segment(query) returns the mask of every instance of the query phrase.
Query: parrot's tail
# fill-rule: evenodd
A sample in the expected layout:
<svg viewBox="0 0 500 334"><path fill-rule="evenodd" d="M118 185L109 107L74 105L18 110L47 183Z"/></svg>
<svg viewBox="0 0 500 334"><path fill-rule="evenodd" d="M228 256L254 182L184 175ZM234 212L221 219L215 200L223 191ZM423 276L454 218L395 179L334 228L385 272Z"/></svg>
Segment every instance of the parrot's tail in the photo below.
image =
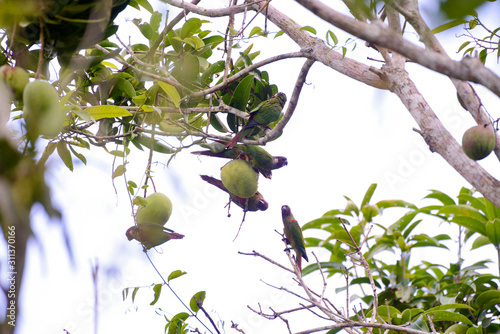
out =
<svg viewBox="0 0 500 334"><path fill-rule="evenodd" d="M200 175L201 178L205 181L213 185L226 192L227 192L227 190L223 184L222 181L210 176L206 175Z"/></svg>
<svg viewBox="0 0 500 334"><path fill-rule="evenodd" d="M167 233L170 238L173 239L180 239L184 238L184 235L183 235L179 233L173 232L171 233Z"/></svg>

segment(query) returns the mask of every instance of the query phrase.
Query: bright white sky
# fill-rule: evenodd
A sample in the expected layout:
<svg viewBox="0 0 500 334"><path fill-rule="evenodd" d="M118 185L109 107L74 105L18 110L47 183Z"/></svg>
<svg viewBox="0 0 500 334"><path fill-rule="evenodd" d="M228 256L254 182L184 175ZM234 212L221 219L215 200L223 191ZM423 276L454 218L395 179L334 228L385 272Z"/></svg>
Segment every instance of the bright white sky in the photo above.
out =
<svg viewBox="0 0 500 334"><path fill-rule="evenodd" d="M217 177L225 160L193 156L186 152L177 156L167 167L168 156L156 154L154 168L156 188L171 197L175 211L166 226L187 236L182 240L174 240L149 253L164 278L177 268L189 274L170 282L186 304L197 291L208 291L205 306L215 320L225 320L227 333L235 333L229 328L232 320L248 333L286 333L286 328L280 320L268 321L253 314L246 306L257 307L257 303L280 310L296 307L301 301L266 286L261 280L276 286L294 287L291 276L260 259L238 255L238 251L258 251L289 267L280 238L273 230L282 230L280 207L287 203L301 225L319 217L327 210L345 207L344 194L359 204L370 183L379 184L372 202L384 199L402 199L421 205L428 203L419 201L433 188L455 197L462 186L469 186L439 155L430 153L420 136L411 129L417 125L396 97L387 92L375 90L317 63L311 69L294 115L281 138L265 147L274 155L285 155L290 164L274 172L272 180L261 178L258 188L270 204L268 211L248 214L238 239L232 243L242 217L242 211L233 206L230 219L224 206L228 197L200 179L198 174L208 174ZM51 158L49 176L56 205L62 209L70 234L75 263L69 261L58 224L47 221L46 216L34 212L34 230L41 239L31 241L22 296L22 313L17 333L63 333L64 328L72 334L92 333L94 304L91 265L99 262L99 333L162 333L165 323L161 311L169 318L185 310L165 287L156 306L148 306L153 297L152 289L141 289L134 305L129 298L122 302L122 288L148 285L161 282L136 241L128 242L124 231L133 224L131 208L123 179L115 179L116 193L111 181L111 156L92 146L92 152L85 152L89 165L77 167L71 174L56 157ZM407 68L423 95L459 142L464 131L474 125L474 120L459 106L452 83L445 77L410 64ZM271 81L289 96L304 59L287 60L267 66ZM322 39L329 27L292 1L274 0L272 4L301 24L314 26ZM260 60L272 55L298 50L295 45L284 36L277 39L257 40L254 50L262 50ZM139 184L147 161L146 153L133 150L129 158L127 178ZM481 87L474 87L493 118L499 117L499 100ZM312 316L289 316L293 332L321 325ZM358 47L349 57L368 63L367 56L381 58L365 48L363 41L357 41ZM330 279L329 298L344 306L345 295L333 291L344 282ZM446 47L452 57L460 58L455 52L459 44L452 33L448 33ZM491 155L480 163L498 176L497 161ZM120 27L121 40L135 39L139 31ZM120 15L120 20L138 18L145 14L130 8ZM322 286L318 274L305 277L312 287L320 291ZM376 221L388 226L396 216L387 212ZM456 261L455 251L441 254L443 263ZM155 9L163 13L169 8L164 4L155 3ZM421 257L436 260L436 250L431 255L422 250ZM342 43L349 36L333 28ZM226 1L212 1L215 7L226 6ZM342 3L338 0L331 6L344 11ZM490 62L490 68L498 73L498 64ZM424 1L424 12L432 10ZM199 323L192 321L192 325L202 329ZM171 18L180 11L172 9ZM313 250L321 258L322 250ZM314 232L306 231L305 236L312 236ZM270 30L276 32L276 28L269 23ZM446 232L454 236L455 230Z"/></svg>

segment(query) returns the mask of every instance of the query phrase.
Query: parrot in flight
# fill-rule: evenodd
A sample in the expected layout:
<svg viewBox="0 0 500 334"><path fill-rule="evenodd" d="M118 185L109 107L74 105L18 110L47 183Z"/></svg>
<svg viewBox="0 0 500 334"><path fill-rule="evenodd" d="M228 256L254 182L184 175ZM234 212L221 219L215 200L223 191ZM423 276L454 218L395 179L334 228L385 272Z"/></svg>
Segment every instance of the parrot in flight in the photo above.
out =
<svg viewBox="0 0 500 334"><path fill-rule="evenodd" d="M272 176L272 170L280 168L288 164L286 156L273 156L258 145L243 145L235 144L233 148L227 149L227 148L219 152L214 152L210 150L191 152L192 154L224 158L245 160L251 163L254 169L270 180Z"/></svg>
<svg viewBox="0 0 500 334"><path fill-rule="evenodd" d="M282 114L282 110L286 102L287 98L285 94L280 92L271 97L270 99L262 102L249 112L250 116L247 122L239 132L229 142L226 146L229 149L233 147L239 139L246 136L251 133L255 127L262 126L267 126L272 123L278 120Z"/></svg>
<svg viewBox="0 0 500 334"><path fill-rule="evenodd" d="M126 235L129 241L134 239L140 242L144 247L145 251L162 244L172 239L180 239L184 238L184 235L175 232L162 226L156 224L148 223L143 223L131 227L126 231Z"/></svg>
<svg viewBox="0 0 500 334"><path fill-rule="evenodd" d="M245 211L263 211L267 210L268 206L268 202L265 200L260 192L258 192L253 196L249 198L242 198L231 194L225 187L222 182L222 181L207 175L199 175L203 180L211 184L228 193L231 197L231 201L240 207Z"/></svg>
<svg viewBox="0 0 500 334"><path fill-rule="evenodd" d="M301 263L301 259L304 258L307 262L308 259L305 248L305 243L302 232L301 228L298 223L295 219L291 212L291 208L287 205L283 205L281 209L282 213L282 217L284 226L284 232L286 243L290 245L294 250L296 254L295 260L297 265L300 270L302 270Z"/></svg>

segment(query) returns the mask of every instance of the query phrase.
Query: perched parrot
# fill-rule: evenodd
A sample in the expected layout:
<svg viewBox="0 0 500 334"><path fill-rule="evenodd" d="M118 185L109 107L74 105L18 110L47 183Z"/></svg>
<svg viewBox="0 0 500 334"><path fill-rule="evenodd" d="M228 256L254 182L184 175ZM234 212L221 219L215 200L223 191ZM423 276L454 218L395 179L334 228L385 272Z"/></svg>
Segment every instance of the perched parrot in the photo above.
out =
<svg viewBox="0 0 500 334"><path fill-rule="evenodd" d="M272 170L280 168L288 164L286 157L280 156L273 156L261 147L257 145L243 145L235 144L233 148L227 149L227 148L220 152L214 152L210 150L190 152L193 154L232 159L241 159L250 162L256 171L260 173L265 177L271 179L272 175Z"/></svg>
<svg viewBox="0 0 500 334"><path fill-rule="evenodd" d="M301 260L302 256L307 262L308 259L305 248L305 244L303 236L302 231L298 223L292 215L290 207L287 205L283 205L281 209L282 213L282 217L284 226L284 234L286 239L286 243L290 245L295 250L296 254L296 263L299 269L302 270L301 264Z"/></svg>
<svg viewBox="0 0 500 334"><path fill-rule="evenodd" d="M250 111L250 116L247 122L234 138L230 140L226 147L231 149L239 139L246 136L252 132L255 127L262 126L266 126L278 120L281 115L282 110L286 102L287 98L285 94L280 92L271 97L270 99L262 102L258 105L254 109Z"/></svg>
<svg viewBox="0 0 500 334"><path fill-rule="evenodd" d="M184 238L184 235L175 232L162 226L156 224L148 223L143 223L131 227L126 231L126 235L129 241L134 239L140 242L145 248L147 250L162 244L172 239L180 239Z"/></svg>
<svg viewBox="0 0 500 334"><path fill-rule="evenodd" d="M231 197L231 201L240 207L245 211L260 211L258 210L264 211L268 208L268 204L260 193L258 192L253 196L249 198L243 198L236 196L232 195L225 187L221 181L215 178L211 177L207 175L200 175L203 180L211 184L228 193Z"/></svg>

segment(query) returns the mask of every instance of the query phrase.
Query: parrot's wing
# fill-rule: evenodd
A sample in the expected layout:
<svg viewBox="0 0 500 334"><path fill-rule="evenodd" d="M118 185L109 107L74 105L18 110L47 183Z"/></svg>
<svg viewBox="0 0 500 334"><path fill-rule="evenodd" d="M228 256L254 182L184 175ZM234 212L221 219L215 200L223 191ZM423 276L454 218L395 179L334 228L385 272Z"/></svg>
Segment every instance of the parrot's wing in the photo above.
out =
<svg viewBox="0 0 500 334"><path fill-rule="evenodd" d="M297 222L293 222L290 224L291 234L297 246L301 251L303 255L304 259L305 258L307 262L308 260L305 249L305 244L301 228L300 227Z"/></svg>

